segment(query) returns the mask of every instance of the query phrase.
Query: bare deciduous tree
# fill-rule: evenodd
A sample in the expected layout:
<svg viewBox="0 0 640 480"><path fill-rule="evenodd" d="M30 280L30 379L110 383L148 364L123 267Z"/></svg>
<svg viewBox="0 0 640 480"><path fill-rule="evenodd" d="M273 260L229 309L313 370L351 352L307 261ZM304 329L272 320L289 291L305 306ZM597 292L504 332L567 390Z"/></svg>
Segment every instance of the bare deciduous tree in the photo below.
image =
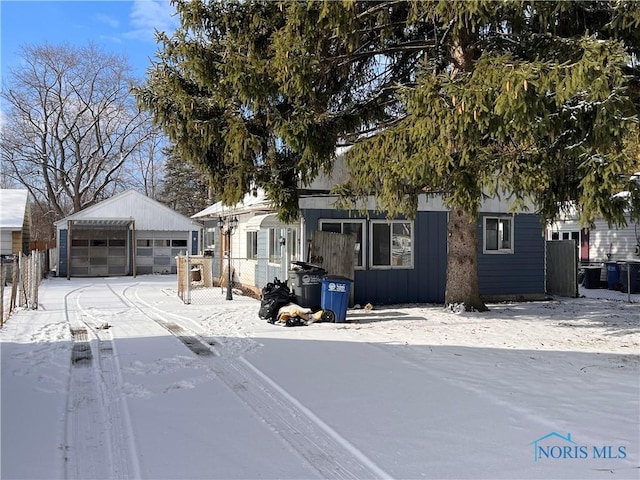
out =
<svg viewBox="0 0 640 480"><path fill-rule="evenodd" d="M125 165L147 148L146 144L154 132L147 114L139 110L131 93L133 78L126 57L109 54L92 44L82 48L44 44L40 46L24 46L22 50L22 64L10 72L1 94L5 104L3 108L4 124L2 130L0 148L2 168L6 175L27 188L43 214L54 220L88 207L124 188L129 187Z"/></svg>

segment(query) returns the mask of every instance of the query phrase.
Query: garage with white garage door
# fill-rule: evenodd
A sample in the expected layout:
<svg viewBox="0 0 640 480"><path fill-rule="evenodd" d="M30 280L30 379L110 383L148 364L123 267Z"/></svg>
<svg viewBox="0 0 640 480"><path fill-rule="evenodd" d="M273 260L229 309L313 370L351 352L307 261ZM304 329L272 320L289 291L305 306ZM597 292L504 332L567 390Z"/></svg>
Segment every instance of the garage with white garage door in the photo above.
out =
<svg viewBox="0 0 640 480"><path fill-rule="evenodd" d="M57 276L83 277L121 276L143 274L176 274L176 256L182 254L198 254L201 225L158 202L133 190L129 190L56 222L58 254Z"/></svg>

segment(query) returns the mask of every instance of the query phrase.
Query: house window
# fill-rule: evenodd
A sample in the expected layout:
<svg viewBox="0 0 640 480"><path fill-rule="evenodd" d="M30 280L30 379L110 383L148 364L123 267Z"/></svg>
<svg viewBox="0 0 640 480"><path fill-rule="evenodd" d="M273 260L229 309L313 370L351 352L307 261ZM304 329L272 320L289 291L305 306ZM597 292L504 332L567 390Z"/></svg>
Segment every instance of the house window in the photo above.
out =
<svg viewBox="0 0 640 480"><path fill-rule="evenodd" d="M258 253L257 255L258 237L258 232L252 231L246 233L246 259L257 259Z"/></svg>
<svg viewBox="0 0 640 480"><path fill-rule="evenodd" d="M298 245L299 245L298 238L298 230L294 229L288 229L287 234L287 245L289 254L292 261L299 260Z"/></svg>
<svg viewBox="0 0 640 480"><path fill-rule="evenodd" d="M214 251L215 245L216 227L207 227L204 232L204 249L210 251Z"/></svg>
<svg viewBox="0 0 640 480"><path fill-rule="evenodd" d="M370 256L372 268L413 268L413 256L412 245L413 241L412 226L411 222L403 221L371 221L371 228Z"/></svg>
<svg viewBox="0 0 640 480"><path fill-rule="evenodd" d="M580 237L580 233L577 231L571 231L569 232L562 232L562 239L565 240L574 240L579 243Z"/></svg>
<svg viewBox="0 0 640 480"><path fill-rule="evenodd" d="M330 232L346 234L350 234L355 237L354 258L354 267L363 267L363 248L362 250L363 241L364 221L351 221L331 220L329 221L320 221L320 230Z"/></svg>
<svg viewBox="0 0 640 480"><path fill-rule="evenodd" d="M513 221L512 217L484 217L484 253L513 253Z"/></svg>
<svg viewBox="0 0 640 480"><path fill-rule="evenodd" d="M280 229L272 228L269 231L269 242L268 247L269 263L278 264L278 266L281 262L281 240Z"/></svg>

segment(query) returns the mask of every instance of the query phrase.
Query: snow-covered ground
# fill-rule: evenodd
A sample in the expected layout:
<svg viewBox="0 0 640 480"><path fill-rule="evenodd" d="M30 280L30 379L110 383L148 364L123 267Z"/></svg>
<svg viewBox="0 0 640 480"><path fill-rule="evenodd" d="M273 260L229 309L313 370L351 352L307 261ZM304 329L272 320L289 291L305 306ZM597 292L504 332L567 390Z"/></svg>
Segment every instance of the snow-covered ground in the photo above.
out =
<svg viewBox="0 0 640 480"><path fill-rule="evenodd" d="M488 313L454 313L436 305L407 305L349 311L346 323L287 328L268 324L258 318L259 301L237 295L229 302L218 288L184 306L178 298L174 276L142 276L135 278L47 280L41 285L39 310L16 312L1 331L1 479L45 479L138 478L150 479L313 478L640 478L640 304L596 298L558 299L541 302L492 304Z"/></svg>

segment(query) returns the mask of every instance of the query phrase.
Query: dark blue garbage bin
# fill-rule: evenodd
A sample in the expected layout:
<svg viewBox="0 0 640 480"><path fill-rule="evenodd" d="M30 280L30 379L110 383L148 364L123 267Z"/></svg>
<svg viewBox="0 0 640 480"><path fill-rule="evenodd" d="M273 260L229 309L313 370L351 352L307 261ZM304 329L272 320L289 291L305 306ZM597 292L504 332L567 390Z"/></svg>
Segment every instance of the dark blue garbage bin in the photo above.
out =
<svg viewBox="0 0 640 480"><path fill-rule="evenodd" d="M606 262L607 278L607 283L608 289L613 290L618 289L620 282L620 265L616 262Z"/></svg>
<svg viewBox="0 0 640 480"><path fill-rule="evenodd" d="M622 287L621 292L634 294L640 292L638 277L638 275L640 268L640 262L634 261L627 261L619 263L620 271L619 277Z"/></svg>
<svg viewBox="0 0 640 480"><path fill-rule="evenodd" d="M591 289L597 289L600 287L600 283L601 267L597 266L585 266L584 269L584 275L583 284L584 288Z"/></svg>
<svg viewBox="0 0 640 480"><path fill-rule="evenodd" d="M321 280L322 284L321 295L321 308L324 312L322 318L324 321L340 323L345 323L350 293L351 285L352 281L345 277L326 277Z"/></svg>

